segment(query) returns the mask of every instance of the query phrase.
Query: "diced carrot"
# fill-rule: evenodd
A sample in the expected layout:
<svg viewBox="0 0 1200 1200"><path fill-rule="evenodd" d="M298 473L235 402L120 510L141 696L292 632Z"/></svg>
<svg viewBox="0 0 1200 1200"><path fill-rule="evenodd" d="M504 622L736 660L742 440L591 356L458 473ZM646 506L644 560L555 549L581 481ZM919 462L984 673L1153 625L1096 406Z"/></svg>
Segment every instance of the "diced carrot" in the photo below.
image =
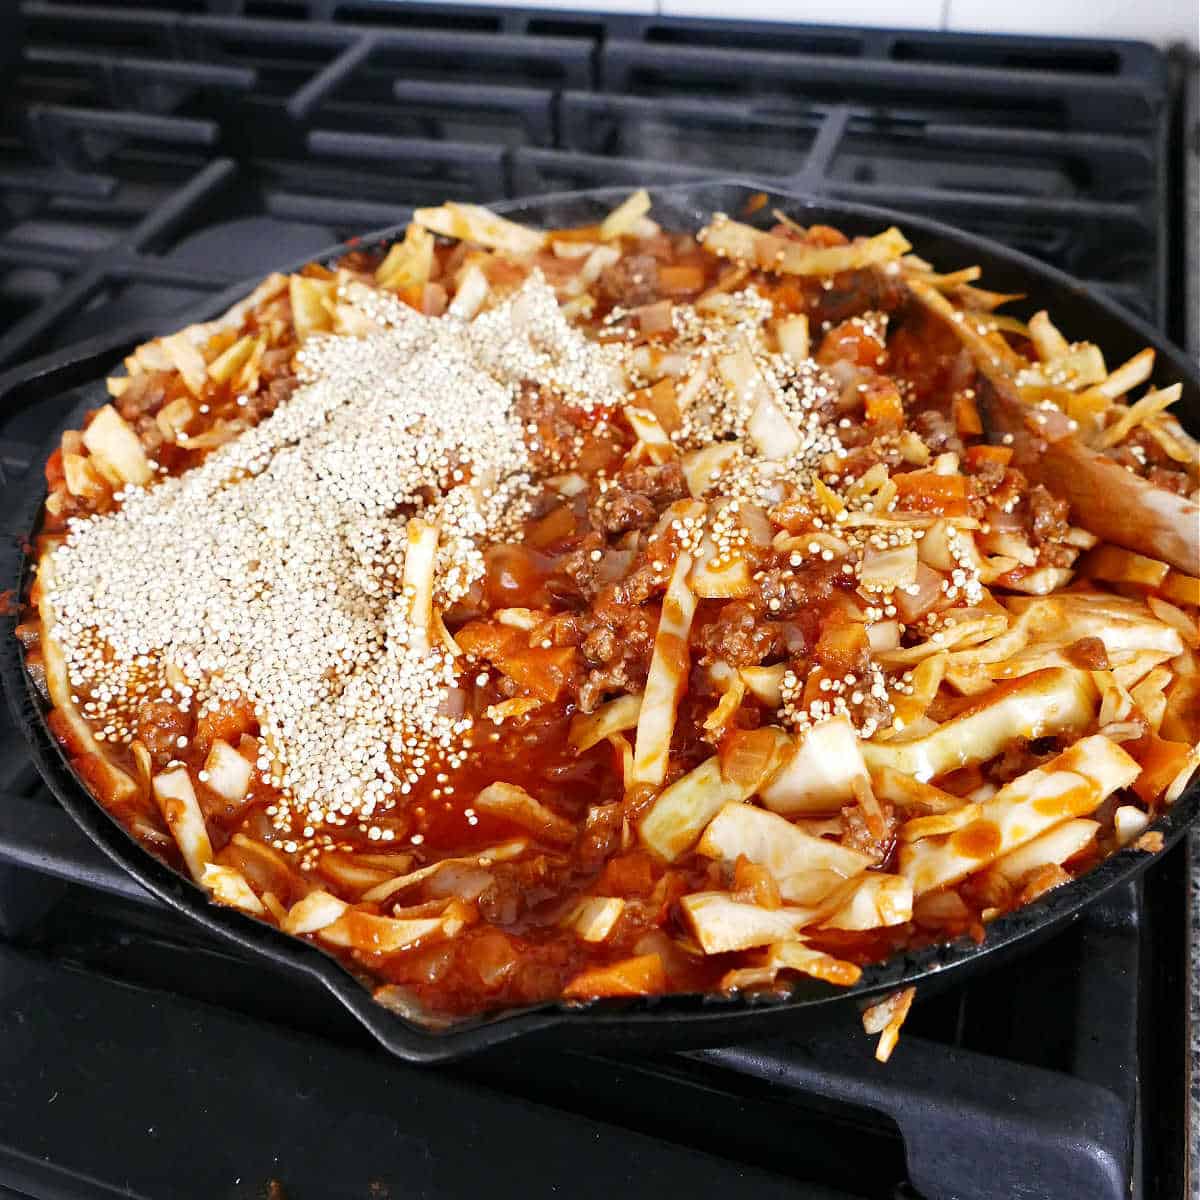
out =
<svg viewBox="0 0 1200 1200"><path fill-rule="evenodd" d="M238 330L228 329L219 331L211 336L208 340L205 347L205 358L210 362L235 343L239 338Z"/></svg>
<svg viewBox="0 0 1200 1200"><path fill-rule="evenodd" d="M631 896L646 897L654 887L654 864L651 856L644 851L635 850L611 859L607 862L598 882L597 889L599 894L626 897Z"/></svg>
<svg viewBox="0 0 1200 1200"><path fill-rule="evenodd" d="M529 647L524 631L487 621L471 621L455 634L455 641L464 652L477 658L486 659L532 694L545 701L555 700L577 666L577 651L572 647Z"/></svg>
<svg viewBox="0 0 1200 1200"><path fill-rule="evenodd" d="M578 227L553 230L547 233L547 241L568 243L583 242L598 242L600 238L600 225L588 225Z"/></svg>
<svg viewBox="0 0 1200 1200"><path fill-rule="evenodd" d="M1123 747L1142 767L1141 773L1132 785L1134 791L1146 805L1155 805L1175 777L1183 768L1191 749L1187 743L1166 740L1149 731L1141 738L1123 743Z"/></svg>
<svg viewBox="0 0 1200 1200"><path fill-rule="evenodd" d="M549 546L569 536L575 531L576 525L575 512L570 504L560 504L532 525L526 532L525 541L539 549Z"/></svg>
<svg viewBox="0 0 1200 1200"><path fill-rule="evenodd" d="M589 999L607 997L649 995L663 992L667 986L666 972L659 954L652 953L622 960L613 964L584 971L571 980L563 990L564 997L574 999Z"/></svg>
<svg viewBox="0 0 1200 1200"><path fill-rule="evenodd" d="M1177 676L1166 689L1167 706L1159 734L1172 741L1186 742L1193 745L1200 740L1200 675L1193 674Z"/></svg>
<svg viewBox="0 0 1200 1200"><path fill-rule="evenodd" d="M489 283L494 287L503 288L519 285L526 277L526 268L513 262L504 256L495 254L481 254L477 260Z"/></svg>
<svg viewBox="0 0 1200 1200"><path fill-rule="evenodd" d="M541 556L533 549L522 544L499 543L488 548L485 554L486 573L484 580L485 593L490 606L495 608L512 607L540 607L548 602L545 586L545 578L540 565Z"/></svg>
<svg viewBox="0 0 1200 1200"><path fill-rule="evenodd" d="M1167 578L1170 570L1167 564L1111 544L1102 544L1089 552L1079 564L1080 574L1114 583L1132 584L1149 588L1159 588Z"/></svg>
<svg viewBox="0 0 1200 1200"><path fill-rule="evenodd" d="M882 330L876 331L861 320L852 318L835 326L824 336L816 355L817 361L823 365L841 360L848 361L860 366L876 366L885 350Z"/></svg>
<svg viewBox="0 0 1200 1200"><path fill-rule="evenodd" d="M897 510L911 512L929 512L945 516L963 516L967 513L966 492L966 477L959 475L941 475L934 472L922 470L898 474L891 476L897 487Z"/></svg>
<svg viewBox="0 0 1200 1200"><path fill-rule="evenodd" d="M812 658L834 676L839 676L858 670L869 650L869 639L866 626L863 622L852 621L839 611L835 611L824 621Z"/></svg>
<svg viewBox="0 0 1200 1200"><path fill-rule="evenodd" d="M1030 872L1024 882L1018 897L1018 904L1023 905L1028 904L1054 888L1070 882L1071 876L1062 866L1052 863L1041 866Z"/></svg>
<svg viewBox="0 0 1200 1200"><path fill-rule="evenodd" d="M797 312L803 312L806 308L806 302L804 294L796 282L791 280L784 280L768 288L769 296L775 306L777 314Z"/></svg>
<svg viewBox="0 0 1200 1200"><path fill-rule="evenodd" d="M57 447L48 458L45 465L45 476L48 487L52 490L65 479L63 463L63 456L61 447Z"/></svg>
<svg viewBox="0 0 1200 1200"><path fill-rule="evenodd" d="M808 227L805 239L806 243L817 246L831 247L848 244L848 238L839 230L831 226L820 224L816 224Z"/></svg>
<svg viewBox="0 0 1200 1200"><path fill-rule="evenodd" d="M976 436L983 434L983 427L979 412L974 400L971 396L960 393L955 397L953 407L955 423L958 433L962 436Z"/></svg>
<svg viewBox="0 0 1200 1200"><path fill-rule="evenodd" d="M895 429L903 426L905 415L899 391L891 381L882 379L869 381L864 392L864 406L866 422L873 427L883 426Z"/></svg>
<svg viewBox="0 0 1200 1200"><path fill-rule="evenodd" d="M521 631L513 627L485 620L472 620L462 627L455 633L455 641L465 654L479 658L493 660L496 655L515 650L521 645L523 640Z"/></svg>
<svg viewBox="0 0 1200 1200"><path fill-rule="evenodd" d="M735 865L731 890L736 898L772 910L780 908L782 901L777 882L767 868L751 861L744 855L739 855Z"/></svg>
<svg viewBox="0 0 1200 1200"><path fill-rule="evenodd" d="M994 462L1006 467L1011 461L1014 452L1010 446L994 445L983 443L979 443L969 447L966 451L966 463L969 468L976 469L986 462Z"/></svg>
<svg viewBox="0 0 1200 1200"><path fill-rule="evenodd" d="M258 731L258 722L254 707L248 699L240 698L235 701L224 701L216 710L204 709L197 720L193 741L199 752L207 753L213 742L219 739L235 746L243 735Z"/></svg>
<svg viewBox="0 0 1200 1200"><path fill-rule="evenodd" d="M762 192L756 192L748 198L743 207L743 214L749 216L761 210L768 203L768 197L766 193Z"/></svg>
<svg viewBox="0 0 1200 1200"><path fill-rule="evenodd" d="M670 296L687 295L701 290L705 283L704 271L699 265L683 264L663 266L659 268L658 277L659 290L664 294Z"/></svg>
<svg viewBox="0 0 1200 1200"><path fill-rule="evenodd" d="M671 378L662 379L652 387L639 390L635 393L633 401L634 406L646 408L653 412L659 423L668 434L672 433L680 427L681 417L676 398L676 386Z"/></svg>
<svg viewBox="0 0 1200 1200"><path fill-rule="evenodd" d="M1200 578L1187 575L1172 569L1157 589L1163 597L1174 603L1200 607Z"/></svg>
<svg viewBox="0 0 1200 1200"><path fill-rule="evenodd" d="M402 288L396 293L399 299L412 308L419 312L423 311L424 293L424 284L412 284Z"/></svg>
<svg viewBox="0 0 1200 1200"><path fill-rule="evenodd" d="M751 730L733 728L721 739L718 749L722 778L751 791L773 771L779 760L781 742L779 730L773 727L763 727Z"/></svg>
<svg viewBox="0 0 1200 1200"><path fill-rule="evenodd" d="M544 701L554 701L574 672L578 657L575 648L568 647L527 648L515 653L498 655L491 660L498 668L528 691Z"/></svg>

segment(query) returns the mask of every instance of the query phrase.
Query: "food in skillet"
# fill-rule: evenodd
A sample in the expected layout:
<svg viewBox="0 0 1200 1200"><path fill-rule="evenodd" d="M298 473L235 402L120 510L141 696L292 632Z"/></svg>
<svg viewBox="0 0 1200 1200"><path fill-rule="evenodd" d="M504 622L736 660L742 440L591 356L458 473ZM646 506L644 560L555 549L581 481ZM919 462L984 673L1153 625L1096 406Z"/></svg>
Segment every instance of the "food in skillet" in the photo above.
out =
<svg viewBox="0 0 1200 1200"><path fill-rule="evenodd" d="M224 317L139 347L97 411L54 452L24 642L56 735L95 797L140 841L226 903L335 953L387 1004L426 1023L556 999L782 988L799 973L844 986L895 949L971 935L1131 842L1154 848L1148 824L1179 795L1200 760L1198 447L1169 412L1180 386L1151 387L1151 350L1111 370L1097 345L1068 342L1043 311L1025 322L996 311L1009 298L979 289L974 267L939 275L894 228L858 240L780 217L768 233L719 215L697 234L659 229L639 192L595 227L539 232L459 203L419 211L401 243L271 279ZM897 996L868 1015L890 1046L912 995Z"/></svg>

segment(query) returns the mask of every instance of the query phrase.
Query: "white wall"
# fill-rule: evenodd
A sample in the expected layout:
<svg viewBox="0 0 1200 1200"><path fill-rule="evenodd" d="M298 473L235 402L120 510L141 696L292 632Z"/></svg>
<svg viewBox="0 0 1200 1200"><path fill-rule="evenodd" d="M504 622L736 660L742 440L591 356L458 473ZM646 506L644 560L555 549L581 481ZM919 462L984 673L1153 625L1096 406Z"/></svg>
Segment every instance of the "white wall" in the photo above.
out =
<svg viewBox="0 0 1200 1200"><path fill-rule="evenodd" d="M1194 47L1200 43L1200 0L1001 0L948 0L948 28L973 31L1054 33L1132 38L1163 43L1186 41Z"/></svg>
<svg viewBox="0 0 1200 1200"><path fill-rule="evenodd" d="M589 9L593 11L660 13L665 15L790 21L805 23L958 30L976 32L1051 34L1130 38L1168 44L1181 40L1200 47L1200 0L907 0L902 4L881 0L506 0L510 2L541 9ZM460 3L501 3L505 0L456 0Z"/></svg>

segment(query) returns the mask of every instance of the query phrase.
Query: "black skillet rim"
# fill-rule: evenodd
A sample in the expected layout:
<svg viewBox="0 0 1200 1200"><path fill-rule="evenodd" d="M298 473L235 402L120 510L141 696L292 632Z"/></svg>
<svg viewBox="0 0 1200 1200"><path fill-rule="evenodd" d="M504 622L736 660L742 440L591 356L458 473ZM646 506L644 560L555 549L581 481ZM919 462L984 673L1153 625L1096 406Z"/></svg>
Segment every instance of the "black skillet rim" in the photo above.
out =
<svg viewBox="0 0 1200 1200"><path fill-rule="evenodd" d="M843 989L806 979L797 980L784 997L681 995L574 1005L554 1003L478 1018L437 1029L423 1027L382 1006L341 963L317 947L207 899L204 891L142 848L83 786L45 725L44 706L26 671L14 631L17 614L9 613L0 622L0 674L15 720L48 787L86 834L108 856L160 900L190 917L211 933L286 969L317 978L389 1052L413 1063L445 1062L519 1038L533 1038L575 1048L652 1046L656 1049L721 1043L791 1033L837 1006L866 1000L907 985L952 983L970 968L997 961L1024 942L1054 931L1111 889L1131 880L1163 855L1200 816L1200 776L1150 829L1163 834L1163 850L1151 854L1126 847L1075 881L990 924L981 945L967 937L901 954L865 968L859 984ZM1191 416L1200 420L1200 371L1185 355L1144 322L1057 269L994 242L937 221L880 208L794 193L744 179L716 179L649 188L656 201L696 206L693 196L719 192L727 209L761 191L771 204L808 211L835 224L845 220L897 225L914 235L918 253L922 237L956 243L971 262L987 258L1094 308L1159 355L1159 364L1191 386ZM627 187L583 190L495 204L496 212L536 215L554 207L591 205L600 214L628 194ZM136 337L143 338L216 315L249 292L252 282L238 285ZM30 470L13 527L25 534L34 531L45 493L36 470ZM312 257L323 262L354 248L385 242L404 230L402 224L365 235ZM4 548L14 561L4 573L23 597L29 581L29 560L22 547ZM31 362L12 376L51 370L69 351Z"/></svg>

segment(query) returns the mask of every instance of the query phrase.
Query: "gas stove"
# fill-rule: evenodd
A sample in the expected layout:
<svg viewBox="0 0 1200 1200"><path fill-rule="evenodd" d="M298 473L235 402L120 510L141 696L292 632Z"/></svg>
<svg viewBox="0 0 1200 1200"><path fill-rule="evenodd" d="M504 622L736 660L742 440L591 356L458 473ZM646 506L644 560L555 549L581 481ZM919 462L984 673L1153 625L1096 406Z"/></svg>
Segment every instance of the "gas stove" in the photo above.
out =
<svg viewBox="0 0 1200 1200"><path fill-rule="evenodd" d="M983 37L510 9L310 0L215 0L111 7L32 0L19 8L18 59L0 84L0 367L0 471L8 483L39 467L46 436L76 396L16 364L70 344L90 376L120 358L147 323L353 234L401 221L413 204L734 174L934 216L1017 247L1070 271L1184 341L1195 328L1196 231L1181 203L1195 67L1136 43ZM1185 848L1014 963L917 1003L890 1064L879 1066L852 1013L803 1038L661 1056L595 1056L517 1045L434 1072L388 1059L320 988L243 959L165 909L100 855L47 795L6 717L0 720L0 1196L330 1198L532 1193L729 1196L731 1188L784 1197L1174 1197L1186 1195L1188 866Z"/></svg>

